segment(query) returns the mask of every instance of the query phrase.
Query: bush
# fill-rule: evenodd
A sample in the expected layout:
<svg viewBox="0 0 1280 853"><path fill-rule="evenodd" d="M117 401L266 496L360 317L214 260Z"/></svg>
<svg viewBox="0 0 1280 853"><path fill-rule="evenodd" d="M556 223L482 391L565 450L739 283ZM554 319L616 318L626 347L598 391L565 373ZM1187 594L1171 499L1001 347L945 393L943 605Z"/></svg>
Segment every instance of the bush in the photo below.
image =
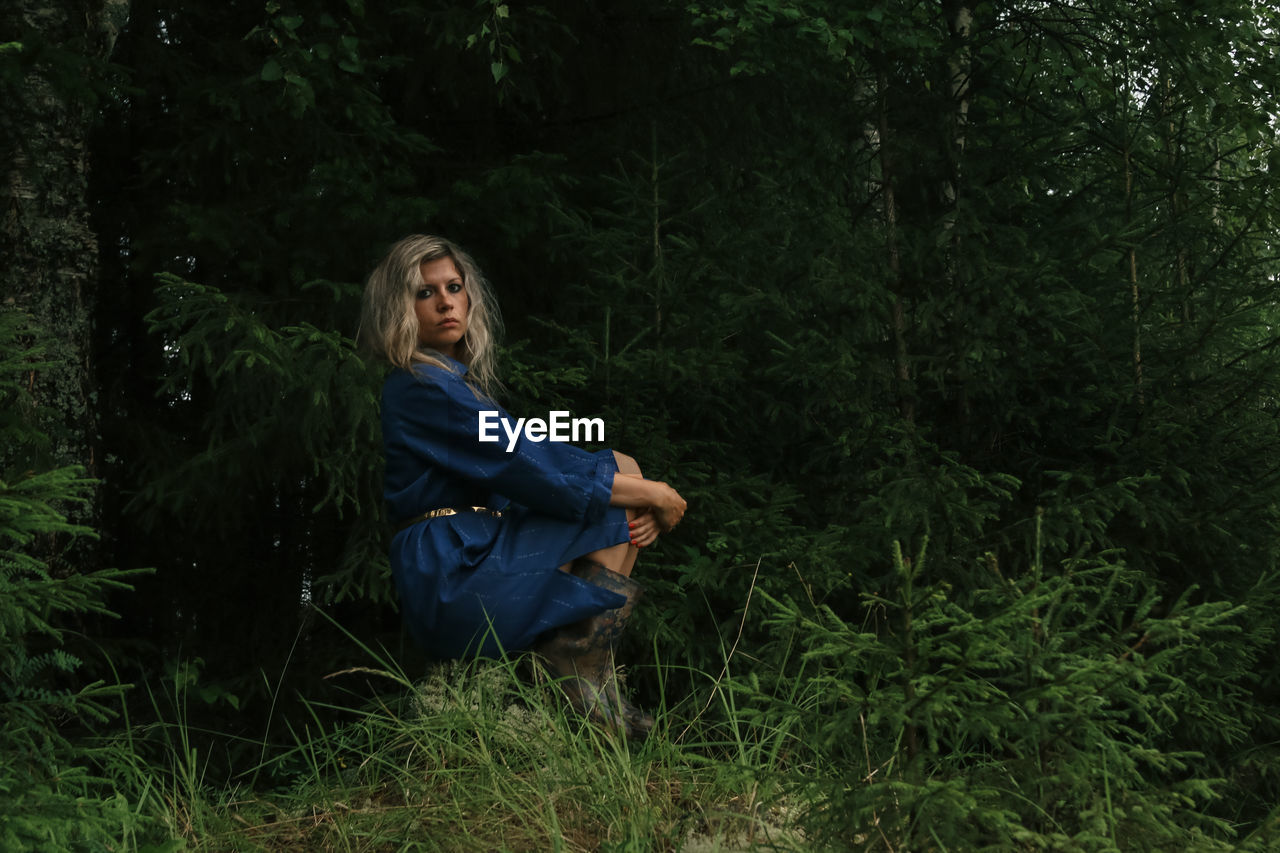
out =
<svg viewBox="0 0 1280 853"><path fill-rule="evenodd" d="M803 733L790 750L814 835L862 849L1028 849L1083 850L1226 849L1234 828L1209 808L1229 789L1208 749L1251 746L1251 731L1266 708L1254 699L1256 656L1270 638L1241 636L1247 605L1195 600L1194 590L1167 601L1143 574L1127 567L1117 552L1064 561L1052 572L1037 559L1025 577L1004 577L992 557L986 567L988 586L962 590L943 582L926 582L924 545L913 560L893 551L893 579L882 593L863 594L862 625L851 625L828 608L772 599L770 622L784 648L800 649L784 666L787 679L804 687L786 698L756 677L738 686L757 701L756 723ZM1274 601L1275 590L1258 589L1250 604Z"/></svg>
<svg viewBox="0 0 1280 853"><path fill-rule="evenodd" d="M35 410L21 380L30 371L50 366L36 362L41 355L33 331L17 313L1 313L0 318L0 413L0 445L5 453L0 471L0 756L0 849L54 851L117 848L122 836L130 835L136 822L125 799L113 793L88 767L88 756L65 733L70 727L103 722L111 716L106 703L125 688L100 681L75 684L82 661L65 647L68 619L107 613L103 601L110 590L124 588L127 572L108 570L85 573L52 570L50 554L78 538L94 535L87 528L69 523L61 508L84 500L90 484L79 467L71 466L32 472L23 465L48 443L35 423Z"/></svg>

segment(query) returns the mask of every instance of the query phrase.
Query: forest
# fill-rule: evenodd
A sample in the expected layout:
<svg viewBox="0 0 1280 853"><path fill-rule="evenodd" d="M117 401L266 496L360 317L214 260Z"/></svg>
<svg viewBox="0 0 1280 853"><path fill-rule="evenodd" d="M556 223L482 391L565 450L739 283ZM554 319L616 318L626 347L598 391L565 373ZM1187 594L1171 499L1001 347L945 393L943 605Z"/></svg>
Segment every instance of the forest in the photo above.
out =
<svg viewBox="0 0 1280 853"><path fill-rule="evenodd" d="M5 0L0 16L0 850L7 851L1083 851L1280 850L1280 465L1280 173L1280 4L1258 0L188 0ZM354 341L364 280L391 243L410 233L444 234L470 251L495 287L505 326L498 367L508 411L601 419L605 440L689 499L687 518L638 560L646 596L623 643L630 691L659 721L648 740L626 743L576 721L515 654L494 660L431 661L407 639L388 565L378 396L385 373Z"/></svg>

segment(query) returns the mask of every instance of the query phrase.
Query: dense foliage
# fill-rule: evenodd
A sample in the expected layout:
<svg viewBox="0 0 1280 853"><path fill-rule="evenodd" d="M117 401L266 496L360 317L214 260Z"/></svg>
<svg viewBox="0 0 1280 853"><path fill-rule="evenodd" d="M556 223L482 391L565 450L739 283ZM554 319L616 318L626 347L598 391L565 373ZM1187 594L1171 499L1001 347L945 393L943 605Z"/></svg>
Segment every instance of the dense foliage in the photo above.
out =
<svg viewBox="0 0 1280 853"><path fill-rule="evenodd" d="M119 623L89 620L100 585L40 572L38 550L11 551L85 623L128 677L155 684L177 672L191 692L182 712L218 779L255 766L257 784L292 781L285 762L258 763L334 689L321 676L360 663L381 642L413 673L424 665L402 639L386 566L377 417L378 369L361 361L352 338L362 280L387 244L408 232L440 232L469 247L497 287L508 330L502 364L508 408L604 417L607 441L690 498L688 519L639 563L650 592L631 643L636 688L738 747L727 759L704 737L699 753L738 764L753 740L763 789L800 808L812 838L878 849L1264 849L1278 834L1280 670L1277 664L1280 348L1276 328L1280 8L1259 0L843 3L830 0L499 2L284 0L180 3L134 0L113 52L92 140L92 220L103 252L94 322L103 560L157 571L111 601ZM147 757L164 739L151 729L129 743ZM157 707L135 690L135 718Z"/></svg>
<svg viewBox="0 0 1280 853"><path fill-rule="evenodd" d="M30 468L31 461L47 457L49 438L36 424L40 414L26 389L35 371L58 367L41 357L46 338L19 314L12 311L0 314L0 462L0 756L0 848L8 850L93 850L130 838L139 823L125 797L116 794L92 766L74 735L87 723L102 722L112 717L111 703L123 692L123 685L83 680L82 664L68 627L74 619L106 612L103 602L110 590L124 588L129 573L107 570L84 573L70 572L58 557L75 538L93 533L66 520L67 507L84 499L87 483L77 467Z"/></svg>

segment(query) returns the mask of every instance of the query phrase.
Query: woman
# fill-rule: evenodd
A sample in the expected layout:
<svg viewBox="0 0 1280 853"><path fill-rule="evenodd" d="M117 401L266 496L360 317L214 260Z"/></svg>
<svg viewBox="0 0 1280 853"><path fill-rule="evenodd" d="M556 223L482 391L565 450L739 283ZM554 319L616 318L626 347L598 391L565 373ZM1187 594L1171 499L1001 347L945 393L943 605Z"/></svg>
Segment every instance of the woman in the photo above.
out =
<svg viewBox="0 0 1280 853"><path fill-rule="evenodd" d="M386 466L385 496L396 531L389 556L406 622L417 643L440 658L534 648L560 683L576 709L593 720L632 735L644 735L654 722L619 695L613 664L613 648L641 590L630 576L638 551L681 521L687 502L667 484L645 479L632 458L607 450L593 454L566 443L528 439L480 441L481 415L494 424L493 412L515 424L490 398L495 387L494 346L501 321L486 281L470 257L447 239L416 234L398 242L370 276L364 294L360 337L374 353L395 367L382 389L382 419Z"/></svg>

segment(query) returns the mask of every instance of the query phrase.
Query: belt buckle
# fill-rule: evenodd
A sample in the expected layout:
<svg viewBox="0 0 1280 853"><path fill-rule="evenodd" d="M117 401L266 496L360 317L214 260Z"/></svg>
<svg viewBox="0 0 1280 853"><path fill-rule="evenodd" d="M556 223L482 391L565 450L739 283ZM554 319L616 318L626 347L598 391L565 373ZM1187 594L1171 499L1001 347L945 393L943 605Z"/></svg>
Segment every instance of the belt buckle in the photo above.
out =
<svg viewBox="0 0 1280 853"><path fill-rule="evenodd" d="M502 511L483 506L471 506L459 508L446 507L428 511L405 523L405 526L410 526L415 523L426 520L457 515L462 511L469 511L479 514L486 514L496 518L502 518Z"/></svg>

